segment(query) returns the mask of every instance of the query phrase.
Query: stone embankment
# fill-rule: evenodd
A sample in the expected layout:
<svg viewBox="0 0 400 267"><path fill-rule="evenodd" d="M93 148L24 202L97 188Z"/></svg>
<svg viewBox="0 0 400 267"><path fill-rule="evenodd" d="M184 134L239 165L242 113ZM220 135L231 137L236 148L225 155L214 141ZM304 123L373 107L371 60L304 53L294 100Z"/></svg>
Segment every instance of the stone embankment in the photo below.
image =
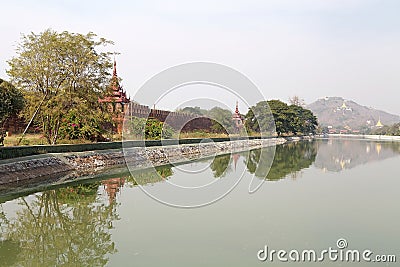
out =
<svg viewBox="0 0 400 267"><path fill-rule="evenodd" d="M68 180L98 172L107 167L128 164L132 168L145 168L151 166L156 166L193 160L220 154L223 154L277 145L285 143L288 139L280 138L274 138L272 139L262 139L240 140L224 142L215 142L191 144L148 147L143 148L137 147L122 149L82 152L51 154L21 158L0 162L0 185L4 185L12 183L30 183L34 181L43 181L49 178L68 176ZM297 141L301 138L289 138L290 141Z"/></svg>
<svg viewBox="0 0 400 267"><path fill-rule="evenodd" d="M260 139L231 141L227 142L191 144L141 148L127 148L124 150L117 150L102 152L88 152L76 153L64 155L64 157L75 170L89 170L109 166L125 164L129 164L130 167L141 168L152 166L156 166L179 162L188 161L210 156L270 146L281 144L287 141L282 138L274 139Z"/></svg>
<svg viewBox="0 0 400 267"><path fill-rule="evenodd" d="M34 179L40 179L52 176L58 176L63 173L69 172L74 170L73 166L72 166L60 158L55 156L45 155L47 156L35 157L29 157L21 160L17 162L12 162L0 164L0 185L18 182L22 183Z"/></svg>

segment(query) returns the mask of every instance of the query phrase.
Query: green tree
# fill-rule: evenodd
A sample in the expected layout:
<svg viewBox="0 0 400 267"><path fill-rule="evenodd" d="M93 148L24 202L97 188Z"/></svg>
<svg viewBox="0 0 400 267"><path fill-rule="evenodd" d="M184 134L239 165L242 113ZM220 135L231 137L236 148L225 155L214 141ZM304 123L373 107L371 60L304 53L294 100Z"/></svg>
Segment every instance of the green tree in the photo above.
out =
<svg viewBox="0 0 400 267"><path fill-rule="evenodd" d="M173 134L173 129L167 124L160 121L156 119L147 119L145 129L145 138L148 139L156 139L154 140L166 139L171 138Z"/></svg>
<svg viewBox="0 0 400 267"><path fill-rule="evenodd" d="M0 145L2 145L4 137L4 125L9 117L17 115L21 111L24 106L24 100L22 92L15 87L10 83L0 78Z"/></svg>
<svg viewBox="0 0 400 267"><path fill-rule="evenodd" d="M303 125L303 133L308 134L306 133L310 133L315 134L318 127L318 122L317 118L310 109L303 109L302 117Z"/></svg>
<svg viewBox="0 0 400 267"><path fill-rule="evenodd" d="M276 131L279 137L282 133L288 133L292 130L293 122L293 117L294 115L287 104L279 100L270 100L272 101L268 101L275 123Z"/></svg>
<svg viewBox="0 0 400 267"><path fill-rule="evenodd" d="M17 87L24 90L27 103L24 115L28 118L32 117L38 109L35 119L36 124L40 126L49 144L55 144L60 137L60 129L70 127L75 121L79 121L79 128L83 128L81 137L92 138L100 134L102 124L111 119L111 115L107 111L106 106L98 104L98 98L104 94L110 76L109 71L112 65L109 52L100 52L98 47L113 43L102 38L98 39L94 33L83 34L64 32L59 33L49 29L39 34L32 33L23 36L17 50L17 55L8 62L10 66L8 73ZM74 122L67 121L74 116ZM61 131L68 132L68 128Z"/></svg>
<svg viewBox="0 0 400 267"><path fill-rule="evenodd" d="M246 120L245 122L245 126L248 132L270 133L274 134L275 132L274 126L275 128L274 120L269 104L269 102L265 101L259 101L256 105L251 107L245 116Z"/></svg>
<svg viewBox="0 0 400 267"><path fill-rule="evenodd" d="M213 108L207 112L207 116L212 119L213 119L213 123L212 130L215 132L223 133L227 132L228 133L232 133L234 132L233 127L232 116L232 112L226 109L224 109L219 107L215 107Z"/></svg>
<svg viewBox="0 0 400 267"><path fill-rule="evenodd" d="M318 124L317 119L311 111L300 106L296 105L290 105L288 111L288 116L290 121L289 130L293 133L295 134L300 133L307 134L311 133L315 134Z"/></svg>
<svg viewBox="0 0 400 267"><path fill-rule="evenodd" d="M315 133L317 125L318 127L317 119L310 110L304 108L298 105L291 105L289 106L285 103L279 100L271 100L269 101L264 101L258 102L255 106L251 107L246 115L246 120L245 125L248 131L261 132L272 131L275 125L275 133L279 136L283 134L311 133Z"/></svg>
<svg viewBox="0 0 400 267"><path fill-rule="evenodd" d="M259 132L274 132L275 130L278 135L286 129L284 124L285 124L287 120L284 110L288 109L286 104L278 100L273 100L271 101L259 101L256 105L251 107L245 116L246 120L245 125L248 131Z"/></svg>
<svg viewBox="0 0 400 267"><path fill-rule="evenodd" d="M151 139L155 140L164 139L168 139L172 137L174 133L174 129L167 124L160 121L156 119L148 118L149 119L144 118L132 117L125 122L125 126L124 130L126 134L125 135L125 139Z"/></svg>

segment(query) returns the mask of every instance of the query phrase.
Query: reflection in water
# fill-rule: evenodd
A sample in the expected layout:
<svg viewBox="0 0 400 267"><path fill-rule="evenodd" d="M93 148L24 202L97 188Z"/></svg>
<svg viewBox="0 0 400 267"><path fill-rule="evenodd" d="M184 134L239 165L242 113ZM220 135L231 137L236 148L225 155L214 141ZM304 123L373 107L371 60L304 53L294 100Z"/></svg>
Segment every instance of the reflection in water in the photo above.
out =
<svg viewBox="0 0 400 267"><path fill-rule="evenodd" d="M22 249L17 241L5 240L0 242L0 266L11 266L17 262L17 258L20 253Z"/></svg>
<svg viewBox="0 0 400 267"><path fill-rule="evenodd" d="M117 193L119 192L121 187L123 187L123 186L125 182L125 178L109 178L111 179L103 180L102 183L104 187L104 188L108 195L110 205L115 201Z"/></svg>
<svg viewBox="0 0 400 267"><path fill-rule="evenodd" d="M231 171L230 165L231 163L231 155L229 154L225 155L223 155L217 156L215 157L210 165L210 168L213 172L214 177L217 178L225 176L229 171Z"/></svg>
<svg viewBox="0 0 400 267"><path fill-rule="evenodd" d="M319 141L317 156L315 162L315 166L325 171L338 172L347 169L353 168L361 164L365 164L369 162L377 161L396 156L400 154L400 143L396 142L384 142L382 143L370 141L347 140L335 139L327 139Z"/></svg>
<svg viewBox="0 0 400 267"><path fill-rule="evenodd" d="M154 168L150 168L146 170L142 170L134 171L130 175L126 177L126 180L132 188L132 186L142 185L153 184L164 181L165 180L169 177L173 175L172 166L170 165L165 165L167 166L162 166Z"/></svg>
<svg viewBox="0 0 400 267"><path fill-rule="evenodd" d="M296 178L300 170L310 167L315 160L317 149L317 142L297 142L295 143L290 143L282 145L276 147L274 159L270 169L268 171L268 164L266 164L270 159L270 153L261 153L267 148L251 151L246 163L248 171L257 177L269 180L278 180L284 178L288 175L291 174L293 178Z"/></svg>
<svg viewBox="0 0 400 267"><path fill-rule="evenodd" d="M19 199L21 207L16 213L15 219L9 220L2 235L3 242L0 248L0 255L2 255L2 263L7 262L11 264L14 260L23 266L58 266L62 265L81 266L104 266L108 261L108 255L116 252L115 246L111 239L110 231L113 227L113 222L118 219L115 202L109 205L102 203L101 205L96 201L99 183L81 185L59 189L51 190L35 195L33 200L27 200L23 197Z"/></svg>
<svg viewBox="0 0 400 267"><path fill-rule="evenodd" d="M103 266L107 264L112 254L122 255L127 261L132 259L132 255L117 251L116 246L123 251L127 241L117 237L125 234L126 230L121 223L115 224L121 212L121 220L133 220L137 214L133 214L118 208L121 203L121 187L132 193L138 192L131 187L159 183L161 191L163 181L177 177L173 166L169 165L151 169L138 171L131 174L125 170L103 180L94 182L50 190L12 200L13 211L7 217L3 210L4 204L0 204L0 266ZM318 141L290 143L277 146L271 168L272 150L268 148L218 156L212 160L204 159L200 163L210 163L210 174L216 178L234 179L236 168L246 168L248 172L262 179L277 180L287 177L296 178L300 171L313 165L318 168L336 172L369 162L386 159L400 154L400 144L350 140L316 140ZM153 252L154 243L149 244L147 235L140 236L136 231L132 237L144 251ZM249 195L245 194L236 202L224 201L223 211L234 210L229 203L235 205L235 212L232 216L236 216L237 202L246 203ZM169 230L174 234L191 225L184 220L185 227L177 221L169 221ZM314 227L328 224L324 216L316 217L309 222L306 216L298 219L304 225L308 225L314 220L323 220ZM150 234L154 229L148 219L143 219L143 226L136 220L137 227ZM318 202L307 198L308 194L303 194L305 206L318 209ZM179 242L170 247L164 246L166 252L176 247L179 252L187 250L187 243L182 241L183 247L179 247ZM151 212L155 205L143 206L143 214L147 216L164 213ZM274 188L269 193L273 195L276 190L283 190L275 194L280 195L290 192L290 187ZM298 183L298 188L309 191L311 186ZM324 204L320 210L324 211L326 206L332 202L319 198ZM231 216L226 223L222 217L218 220L226 225L234 221ZM255 239L260 236L259 231L249 233ZM115 230L119 235L111 236L114 225L118 225ZM208 235L203 232L196 238L200 239ZM204 253L208 246L197 248ZM226 236L233 237L237 234L227 232ZM268 199L267 196L257 195L261 199ZM324 191L327 186L322 186L317 189ZM330 185L335 185L333 179L328 181ZM219 215L210 213L210 219ZM364 199L369 200L370 195L366 194ZM214 209L206 209L202 212L210 212ZM196 218L202 225L198 230L204 226L200 219ZM217 229L223 232L226 226ZM168 240L162 231L163 240ZM203 228L208 234L211 229ZM173 236L174 240L183 236ZM253 210L245 207L246 212ZM190 220L190 216L181 218ZM382 195L380 201L386 200ZM351 191L353 187L346 187ZM136 194L126 194L131 196Z"/></svg>
<svg viewBox="0 0 400 267"><path fill-rule="evenodd" d="M239 158L240 158L240 154L236 153L237 154L233 154L232 157L234 163L234 167L235 171L236 171Z"/></svg>

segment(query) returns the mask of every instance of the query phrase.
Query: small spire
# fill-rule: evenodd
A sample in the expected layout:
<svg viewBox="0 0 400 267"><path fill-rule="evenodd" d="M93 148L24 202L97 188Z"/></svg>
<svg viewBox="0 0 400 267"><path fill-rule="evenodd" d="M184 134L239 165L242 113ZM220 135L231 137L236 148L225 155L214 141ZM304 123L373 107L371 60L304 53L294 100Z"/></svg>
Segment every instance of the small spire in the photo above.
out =
<svg viewBox="0 0 400 267"><path fill-rule="evenodd" d="M240 155L239 154L236 154L232 155L232 156L234 163L234 167L235 171L236 171L238 159L240 158Z"/></svg>
<svg viewBox="0 0 400 267"><path fill-rule="evenodd" d="M383 125L381 121L381 120L379 115L379 119L376 125L376 127L383 127Z"/></svg>
<svg viewBox="0 0 400 267"><path fill-rule="evenodd" d="M238 101L236 101L236 106L235 113L239 114L237 113L239 113L238 105Z"/></svg>
<svg viewBox="0 0 400 267"><path fill-rule="evenodd" d="M114 57L114 63L113 76L116 77L117 77L116 63L115 56Z"/></svg>

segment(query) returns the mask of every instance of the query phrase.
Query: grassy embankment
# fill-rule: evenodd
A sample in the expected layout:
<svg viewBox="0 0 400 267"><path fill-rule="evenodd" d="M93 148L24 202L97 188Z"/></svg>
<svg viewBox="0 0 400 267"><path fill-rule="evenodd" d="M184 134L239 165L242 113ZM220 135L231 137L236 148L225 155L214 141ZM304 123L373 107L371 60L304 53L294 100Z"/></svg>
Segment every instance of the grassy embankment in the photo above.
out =
<svg viewBox="0 0 400 267"><path fill-rule="evenodd" d="M186 132L172 135L172 138L176 139L199 138L224 138L229 136L227 134L217 133L212 133L200 131L194 132ZM26 134L19 144L20 146L35 145L48 145L46 138L39 134ZM6 137L4 141L4 146L17 146L19 141L21 137L21 134L14 134L14 135ZM68 139L62 139L57 141L57 144L78 144L93 143L92 141L79 139L70 140ZM111 137L111 141L121 141L123 136L119 135L114 135ZM256 136L260 134L250 134L250 136ZM230 137L235 137L234 135Z"/></svg>
<svg viewBox="0 0 400 267"><path fill-rule="evenodd" d="M40 134L26 134L19 144L20 146L37 145L48 145L46 138L45 138ZM17 146L19 141L21 138L21 134L15 135L17 134L10 136L9 136L4 139L4 146ZM91 143L91 141L87 140L78 140L80 139L72 140L65 139L61 140L58 140L57 144L74 144Z"/></svg>

